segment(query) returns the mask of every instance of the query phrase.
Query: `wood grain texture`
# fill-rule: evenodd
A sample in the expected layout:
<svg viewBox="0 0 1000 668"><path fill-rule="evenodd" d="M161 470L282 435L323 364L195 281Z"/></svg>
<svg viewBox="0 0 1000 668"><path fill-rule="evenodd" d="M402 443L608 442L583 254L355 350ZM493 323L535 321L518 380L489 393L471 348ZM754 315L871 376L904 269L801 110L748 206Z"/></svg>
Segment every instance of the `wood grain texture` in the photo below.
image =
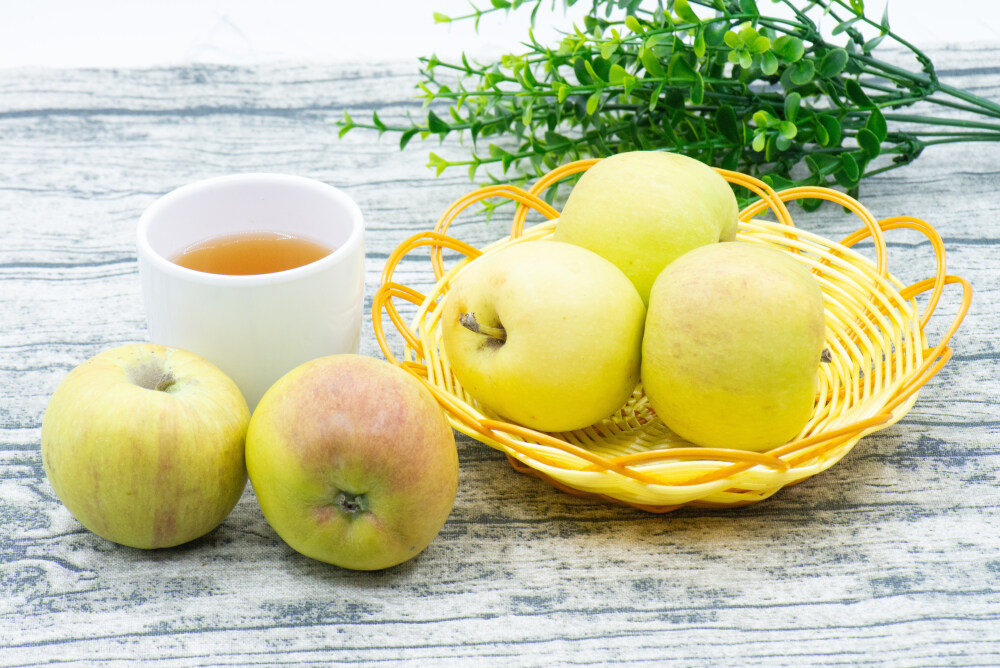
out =
<svg viewBox="0 0 1000 668"><path fill-rule="evenodd" d="M424 166L428 149L457 155L460 146L418 143L400 153L394 140L354 131L338 141L334 124L344 109L361 118L376 107L385 121L418 111L413 63L354 66L199 67L143 70L8 70L0 73L0 511L0 666L145 664L160 666L225 665L547 665L630 663L694 665L1000 665L1000 351L996 332L1000 329L1000 149L988 144L931 148L911 166L865 182L861 198L878 217L909 213L938 227L948 248L949 271L969 278L976 289L973 309L953 343L955 358L923 391L912 412L898 424L864 440L837 466L754 506L720 511L685 509L661 516L575 498L512 471L500 453L460 436L461 484L454 511L439 537L417 559L382 573L351 573L293 553L266 524L249 487L230 517L210 535L173 550L144 552L113 545L85 531L56 499L40 465L39 428L48 397L69 369L106 347L147 338L133 243L138 216L157 196L193 180L229 172L278 171L313 177L342 187L362 205L368 229L366 313L388 252L412 233L430 228L447 205L472 187L461 171L434 178ZM1000 103L999 46L930 51L946 81ZM889 268L907 283L933 274L931 245L915 233L891 233ZM815 214L796 214L799 225L837 239L856 228L855 221L829 206ZM477 245L505 233L500 212L489 225L476 213L459 219L453 234ZM415 287L432 282L425 262L418 257L403 263L397 277ZM949 290L928 332L939 337L955 309L958 294ZM380 357L368 314L362 352Z"/></svg>

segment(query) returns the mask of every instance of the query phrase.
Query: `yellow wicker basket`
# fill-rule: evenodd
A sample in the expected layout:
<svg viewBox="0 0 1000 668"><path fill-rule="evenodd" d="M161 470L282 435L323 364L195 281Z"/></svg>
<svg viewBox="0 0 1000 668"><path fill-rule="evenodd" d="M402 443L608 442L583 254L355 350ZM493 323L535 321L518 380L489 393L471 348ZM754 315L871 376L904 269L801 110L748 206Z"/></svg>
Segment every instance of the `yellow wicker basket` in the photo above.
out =
<svg viewBox="0 0 1000 668"><path fill-rule="evenodd" d="M516 470L537 476L565 492L621 503L653 512L665 512L686 504L711 507L742 505L765 499L783 487L819 473L841 460L862 437L900 420L915 402L918 389L942 368L952 354L947 345L971 305L971 285L963 278L947 275L941 235L922 220L904 216L877 221L859 202L837 191L806 186L777 192L753 177L718 169L725 180L748 188L760 198L740 212L737 240L780 248L811 269L823 289L827 323L826 345L832 353L832 362L821 365L820 385L812 417L795 440L765 453L693 446L672 433L653 413L640 387L618 413L588 428L566 433L541 433L504 420L482 408L460 385L451 371L441 343L440 321L443 297L458 274L475 258L508 245L546 239L553 234L559 214L539 196L558 180L590 168L597 160L583 160L561 167L543 177L528 191L507 184L479 189L452 203L433 230L409 237L388 257L372 309L375 333L386 358L421 379L445 409L453 428L505 453ZM468 207L489 197L510 198L518 203L510 236L480 250L445 234L452 221ZM883 232L903 228L920 231L931 241L936 255L936 275L905 287L889 273ZM819 198L837 202L858 216L865 226L838 243L796 228L784 203L799 198ZM429 265L437 282L427 295L392 280L402 258L423 246L430 247ZM923 332L946 285L959 283L963 298L942 340L930 348ZM383 310L402 337L402 355L393 353L381 320ZM853 251L850 246L871 237L877 255L874 262ZM393 300L402 299L418 306L410 323L405 322ZM460 252L466 257L450 268L444 267L444 248ZM524 229L529 209L541 213L549 222ZM915 296L931 292L921 314ZM768 210L778 222L756 219Z"/></svg>

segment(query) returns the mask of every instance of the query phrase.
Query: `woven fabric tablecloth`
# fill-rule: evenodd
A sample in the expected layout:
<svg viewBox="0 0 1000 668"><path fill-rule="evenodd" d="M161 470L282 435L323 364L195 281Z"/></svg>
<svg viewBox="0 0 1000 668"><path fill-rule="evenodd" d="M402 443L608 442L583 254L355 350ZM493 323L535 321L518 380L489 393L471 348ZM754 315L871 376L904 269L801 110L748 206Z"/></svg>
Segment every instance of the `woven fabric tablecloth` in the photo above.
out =
<svg viewBox="0 0 1000 668"><path fill-rule="evenodd" d="M862 442L837 466L754 506L724 510L683 509L663 516L580 499L513 471L499 452L460 436L461 486L452 515L438 538L416 559L382 573L350 572L293 553L264 521L250 486L229 518L210 535L178 548L148 553L111 544L87 532L59 503L45 477L39 453L40 425L48 397L68 370L105 348L147 339L133 244L138 216L156 197L184 183L229 172L268 171L305 175L342 187L359 202L367 222L366 314L362 353L380 357L368 312L384 261L393 248L412 233L430 228L447 205L474 186L460 170L435 178L425 166L428 150L459 156L458 144L412 144L400 153L395 139L355 131L339 141L334 123L345 108L360 119L377 107L384 121L418 112L415 62L360 66L191 67L142 70L5 70L0 78L0 665L334 665L530 665L676 662L681 665L1000 665L1000 342L1000 170L1000 146L984 144L929 148L913 165L864 182L860 198L878 217L906 214L926 219L944 235L950 272L970 279L976 291L972 310L952 344L956 355L925 389L906 419ZM1000 103L1000 46L931 49L942 79ZM915 232L889 234L889 269L907 283L933 274L933 249ZM798 224L835 240L854 230L857 220L828 205L815 214L795 213ZM479 214L462 217L451 233L479 247L505 233L506 217L499 211L488 225ZM425 262L402 265L397 279L416 288L433 282ZM959 290L948 290L928 334L939 337L955 309Z"/></svg>

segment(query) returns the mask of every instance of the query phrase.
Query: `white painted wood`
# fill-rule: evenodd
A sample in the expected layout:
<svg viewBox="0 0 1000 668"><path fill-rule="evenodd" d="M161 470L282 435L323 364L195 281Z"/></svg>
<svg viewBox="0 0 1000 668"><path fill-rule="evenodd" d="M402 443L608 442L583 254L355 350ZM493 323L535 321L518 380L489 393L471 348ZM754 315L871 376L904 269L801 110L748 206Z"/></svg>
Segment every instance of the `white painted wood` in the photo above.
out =
<svg viewBox="0 0 1000 668"><path fill-rule="evenodd" d="M416 560L382 573L355 573L314 562L289 550L266 524L250 488L229 518L210 535L179 548L147 553L113 545L85 531L57 500L41 469L38 429L48 397L67 370L105 348L146 338L133 241L137 217L158 195L195 179L228 172L269 170L301 174L342 186L360 202L368 223L367 298L369 306L387 253L411 233L429 228L449 203L472 187L461 171L435 179L424 166L427 150L457 153L455 144L414 143L401 154L392 139L357 132L337 141L334 123L345 107L359 118L377 107L385 121L420 108L411 98L416 75L411 62L346 66L191 67L144 70L7 70L0 74L0 599L0 666L142 663L159 666L397 664L454 666L636 663L692 665L1000 665L999 380L1000 151L994 144L929 149L915 164L864 183L862 199L878 217L907 213L931 221L945 237L950 272L969 278L977 290L972 311L953 342L955 356L900 423L863 441L833 469L752 507L728 510L683 509L661 517L572 497L512 471L499 453L461 436L461 481L455 509L439 538ZM946 81L1000 102L996 47L932 51ZM932 274L931 247L914 233L891 234L889 269L909 282ZM838 239L857 225L831 208L797 216L799 225ZM505 232L501 213L487 226L474 214L460 220L454 234L477 244ZM430 282L425 263L417 260L404 263L398 278L414 286ZM957 293L949 290L929 331L940 336L954 309ZM363 353L380 355L367 316Z"/></svg>

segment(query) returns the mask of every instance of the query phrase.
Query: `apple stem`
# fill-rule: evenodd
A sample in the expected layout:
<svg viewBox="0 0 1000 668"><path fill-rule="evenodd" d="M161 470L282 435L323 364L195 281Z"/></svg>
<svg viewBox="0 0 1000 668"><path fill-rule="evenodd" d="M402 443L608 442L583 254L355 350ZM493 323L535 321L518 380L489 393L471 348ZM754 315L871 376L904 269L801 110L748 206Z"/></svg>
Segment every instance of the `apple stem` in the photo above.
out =
<svg viewBox="0 0 1000 668"><path fill-rule="evenodd" d="M459 318L460 324L473 332L486 335L502 343L506 341L507 335L506 330L502 327L493 327L479 323L474 313L462 313Z"/></svg>
<svg viewBox="0 0 1000 668"><path fill-rule="evenodd" d="M175 379L172 374L168 373L161 378L158 382L154 388L155 391L165 391L175 384Z"/></svg>
<svg viewBox="0 0 1000 668"><path fill-rule="evenodd" d="M366 500L363 494L355 494L341 490L338 495L336 503L339 509L344 513L348 515L356 515L367 510L367 505Z"/></svg>
<svg viewBox="0 0 1000 668"><path fill-rule="evenodd" d="M821 363L829 363L833 361L833 356L831 351L829 348L825 348L822 352L821 357Z"/></svg>

